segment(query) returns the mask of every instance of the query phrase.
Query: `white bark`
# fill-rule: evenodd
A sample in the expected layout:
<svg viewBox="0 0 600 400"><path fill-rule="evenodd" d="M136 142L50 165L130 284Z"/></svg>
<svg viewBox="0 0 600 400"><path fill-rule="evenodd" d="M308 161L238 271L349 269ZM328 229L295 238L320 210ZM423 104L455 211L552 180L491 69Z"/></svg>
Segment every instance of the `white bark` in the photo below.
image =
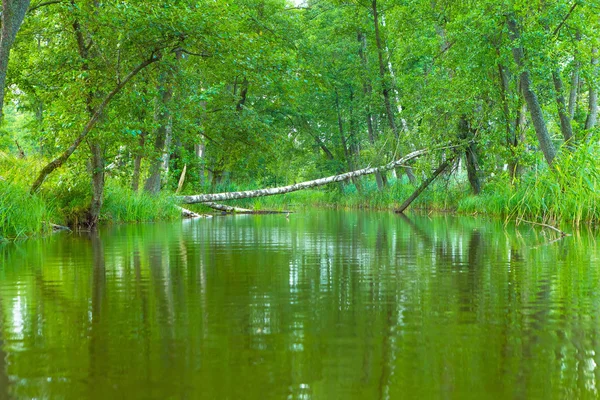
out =
<svg viewBox="0 0 600 400"><path fill-rule="evenodd" d="M212 216L205 214L198 214L190 210L177 206L176 206L181 212L182 213L182 217L187 218L211 218Z"/></svg>
<svg viewBox="0 0 600 400"><path fill-rule="evenodd" d="M227 212L246 213L252 213L255 211L248 209L231 206L221 204L212 202L203 202L202 204L208 207L221 211Z"/></svg>
<svg viewBox="0 0 600 400"><path fill-rule="evenodd" d="M379 167L371 167L328 177L299 183L292 185L274 188L253 190L238 192L232 192L212 194L205 194L182 196L176 198L182 203L188 204L248 198L260 197L288 193L300 190L321 186L332 183L343 181L348 179L383 171L391 170L395 168L404 166L408 161L427 153L427 150L419 150L410 153L400 159Z"/></svg>

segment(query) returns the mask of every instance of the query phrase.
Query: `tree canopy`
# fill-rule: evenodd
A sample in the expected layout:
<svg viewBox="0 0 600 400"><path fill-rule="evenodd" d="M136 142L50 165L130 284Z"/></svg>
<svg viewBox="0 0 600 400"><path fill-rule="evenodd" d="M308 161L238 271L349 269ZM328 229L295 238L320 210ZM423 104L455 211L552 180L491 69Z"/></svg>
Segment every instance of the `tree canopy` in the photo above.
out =
<svg viewBox="0 0 600 400"><path fill-rule="evenodd" d="M460 163L474 193L479 193L490 177L505 172L513 182L534 165L553 164L557 156L591 140L596 129L598 109L599 4L595 1L487 1L307 0L173 1L67 0L45 1L9 0L2 3L0 54L1 151L36 160L29 181L31 192L65 190L84 193L89 197L89 219L93 225L101 212L106 180L113 180L123 187L154 193L175 190L185 167L187 171L183 192L190 194L210 192L226 182L253 183L261 187L286 185L368 167L384 165L416 149L462 144ZM391 172L379 171L374 178L381 191L393 175L414 184L451 155L439 150ZM352 178L357 190L370 178Z"/></svg>

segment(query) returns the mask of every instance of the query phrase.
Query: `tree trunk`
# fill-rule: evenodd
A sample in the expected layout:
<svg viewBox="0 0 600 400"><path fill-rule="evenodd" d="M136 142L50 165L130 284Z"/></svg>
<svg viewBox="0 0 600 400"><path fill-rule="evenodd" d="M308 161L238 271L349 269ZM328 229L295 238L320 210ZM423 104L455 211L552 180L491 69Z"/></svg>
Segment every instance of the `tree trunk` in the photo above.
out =
<svg viewBox="0 0 600 400"><path fill-rule="evenodd" d="M89 225L93 227L97 225L102 207L103 203L103 195L105 180L105 166L103 146L96 141L90 142L90 148L92 155L90 162L91 167L92 185L92 198L90 206L90 212Z"/></svg>
<svg viewBox="0 0 600 400"><path fill-rule="evenodd" d="M142 132L140 136L139 143L139 149L137 149L136 154L134 160L134 167L132 179L132 191L137 192L139 188L140 173L144 150L146 133Z"/></svg>
<svg viewBox="0 0 600 400"><path fill-rule="evenodd" d="M348 161L348 167L351 171L355 169L355 161L359 159L360 155L360 151L359 142L357 138L357 124L355 119L354 110L354 93L351 85L349 88L349 133L347 141L348 152L350 157ZM358 192L361 192L362 188L361 186L361 182L359 178L353 178L353 182Z"/></svg>
<svg viewBox="0 0 600 400"><path fill-rule="evenodd" d="M561 131L563 135L565 142L569 142L572 138L573 134L571 123L567 110L565 100L563 93L563 85L560 73L560 70L557 69L552 72L552 76L554 84L555 91L556 91L555 95L560 121Z"/></svg>
<svg viewBox="0 0 600 400"><path fill-rule="evenodd" d="M570 120L573 120L578 106L578 101L579 87L581 83L580 74L581 64L579 58L578 43L581 39L581 32L577 29L575 36L576 41L574 47L574 52L573 69L571 75L571 84L569 94L568 112Z"/></svg>
<svg viewBox="0 0 600 400"><path fill-rule="evenodd" d="M102 115L104 110L115 95L119 93L128 82L143 69L150 64L159 60L159 58L154 56L142 62L123 79L104 99L100 105L96 108L94 113L74 142L59 156L43 167L38 176L32 185L30 193L37 192L48 176L55 170L63 165L86 137L93 128Z"/></svg>
<svg viewBox="0 0 600 400"><path fill-rule="evenodd" d="M462 116L459 121L459 138L469 142L465 149L465 156L468 178L470 184L473 192L476 195L480 193L481 185L477 168L478 161L476 145L473 140L474 132L467 120L466 116Z"/></svg>
<svg viewBox="0 0 600 400"><path fill-rule="evenodd" d="M235 199L260 197L288 193L300 190L321 186L332 183L339 182L356 177L372 174L378 171L386 171L396 168L413 159L427 153L427 150L419 150L410 153L400 159L379 167L371 167L346 173L304 182L282 187L254 190L239 192L229 192L225 193L179 196L177 198L180 202L188 204L229 200Z"/></svg>
<svg viewBox="0 0 600 400"><path fill-rule="evenodd" d="M585 124L585 129L587 130L592 128L596 126L597 121L598 109L598 85L597 81L598 77L598 49L593 47L592 52L592 79L590 80L589 97L588 109L588 113Z"/></svg>
<svg viewBox="0 0 600 400"><path fill-rule="evenodd" d="M240 97L236 105L236 111L239 113L243 108L247 99L247 95L248 91L249 83L246 77L245 76L241 84L240 95Z"/></svg>
<svg viewBox="0 0 600 400"><path fill-rule="evenodd" d="M522 99L517 114L516 122L515 135L515 144L514 148L517 147L519 142L524 142L525 140L526 123L527 105ZM517 178L521 176L522 171L522 167L517 156L513 149L513 160L508 164L511 178L511 182L514 182Z"/></svg>
<svg viewBox="0 0 600 400"><path fill-rule="evenodd" d="M577 61L575 61L572 73L570 90L569 97L568 110L569 117L572 121L574 119L577 101L578 94L579 80L579 75L580 63Z"/></svg>
<svg viewBox="0 0 600 400"><path fill-rule="evenodd" d="M154 149L154 154L149 169L149 174L144 186L144 190L148 193L155 194L160 191L161 183L161 173L164 168L164 155L167 151L166 145L168 144L171 129L172 117L169 109L173 93L172 84L173 72L170 67L168 70L162 73L159 82L159 94L155 116L155 120L157 123L157 128L155 132Z"/></svg>
<svg viewBox="0 0 600 400"><path fill-rule="evenodd" d="M30 3L30 0L2 0L2 10L0 18L0 124L3 118L3 106L5 93L6 77L11 49L14 43L17 33L21 26Z"/></svg>
<svg viewBox="0 0 600 400"><path fill-rule="evenodd" d="M548 164L551 165L556 155L556 150L547 129L546 123L544 119L542 110L532 84L529 72L525 67L524 58L524 49L518 45L512 48L513 57L516 63L522 71L520 75L520 80L525 100L527 103L538 141L541 149ZM520 33L515 19L512 15L508 17L507 23L509 30L511 40L516 41L520 38Z"/></svg>
<svg viewBox="0 0 600 400"><path fill-rule="evenodd" d="M243 208L225 205L212 202L202 202L203 205L223 212L227 212L231 213L235 212L240 213L252 213L252 210Z"/></svg>
<svg viewBox="0 0 600 400"><path fill-rule="evenodd" d="M396 213L403 213L418 196L454 161L454 158L450 158L442 163L433 173L431 177L421 183L421 184L413 193L410 197L403 202L399 209L395 210Z"/></svg>
<svg viewBox="0 0 600 400"><path fill-rule="evenodd" d="M379 68L379 72L381 83L381 88L384 101L385 111L389 126L398 142L400 138L399 132L394 115L396 115L392 106L391 95L392 89L387 66L384 57L384 47L380 32L380 25L377 4L377 0L372 0L372 6L374 29L378 58ZM404 170L412 184L416 183L416 179L410 167L404 167ZM399 168L396 172L399 179L403 175Z"/></svg>
<svg viewBox="0 0 600 400"><path fill-rule="evenodd" d="M359 44L359 54L361 61L363 73L363 94L367 99L366 106L366 116L368 135L369 143L373 146L375 146L376 138L376 134L374 130L372 118L373 118L370 106L370 97L372 93L372 87L368 75L368 65L366 52L367 50L366 35L359 31L357 37ZM379 191L382 191L385 185L384 177L382 172L376 172L375 175L377 186Z"/></svg>
<svg viewBox="0 0 600 400"><path fill-rule="evenodd" d="M507 146L510 152L510 158L508 163L512 178L514 179L513 175L517 162L516 148L518 145L518 139L516 131L516 121L511 117L510 106L508 101L509 83L509 79L506 68L502 64L498 64L498 68L500 80L500 90L506 133L506 138Z"/></svg>
<svg viewBox="0 0 600 400"><path fill-rule="evenodd" d="M344 130L343 123L339 101L339 96L336 88L335 95L335 101L339 132L345 160L348 170L354 170L354 165L351 152L349 148ZM358 189L359 187L359 182L357 178L353 176L352 181Z"/></svg>

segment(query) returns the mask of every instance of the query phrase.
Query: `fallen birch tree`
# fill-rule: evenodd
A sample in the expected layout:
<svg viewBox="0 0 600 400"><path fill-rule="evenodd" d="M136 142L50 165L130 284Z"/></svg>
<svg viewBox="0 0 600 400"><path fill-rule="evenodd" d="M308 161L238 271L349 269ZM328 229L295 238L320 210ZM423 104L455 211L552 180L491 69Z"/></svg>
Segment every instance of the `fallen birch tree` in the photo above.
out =
<svg viewBox="0 0 600 400"><path fill-rule="evenodd" d="M370 167L354 171L332 176L281 187L234 192L180 196L175 197L182 203L187 204L214 202L246 198L251 198L283 194L325 185L353 178L390 170L399 167L404 166L407 162L420 156L428 152L428 150L419 150L410 153L399 159L379 167Z"/></svg>

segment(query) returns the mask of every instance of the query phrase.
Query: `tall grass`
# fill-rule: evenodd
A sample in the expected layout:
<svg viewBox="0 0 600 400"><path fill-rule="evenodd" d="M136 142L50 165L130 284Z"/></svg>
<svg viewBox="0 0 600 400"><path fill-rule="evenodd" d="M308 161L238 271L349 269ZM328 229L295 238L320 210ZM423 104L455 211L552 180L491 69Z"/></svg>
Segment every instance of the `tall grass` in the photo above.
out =
<svg viewBox="0 0 600 400"><path fill-rule="evenodd" d="M41 196L28 194L27 178L31 169L31 164L26 161L0 152L0 241L24 239L50 230L49 222L53 221L56 215L53 207L47 204Z"/></svg>
<svg viewBox="0 0 600 400"><path fill-rule="evenodd" d="M27 188L16 183L6 180L0 180L0 241L15 240L27 238L44 232L50 229L49 223L52 218L52 211L43 200L43 199L36 195L30 195Z"/></svg>
<svg viewBox="0 0 600 400"><path fill-rule="evenodd" d="M545 222L558 224L559 223L577 226L584 224L597 224L600 220L600 189L599 185L600 173L600 166L598 162L600 155L600 148L597 143L579 147L573 152L564 151L555 162L552 168L546 168L536 173L525 177L516 195L511 198L508 207L510 216L525 218L534 218Z"/></svg>
<svg viewBox="0 0 600 400"><path fill-rule="evenodd" d="M543 164L527 173L515 185L511 185L507 176L501 176L487 186L482 195L467 197L458 202L458 212L493 214L502 216L508 219L524 219L556 225L568 225L575 226L596 224L600 223L600 166L597 161L600 156L600 148L597 143L579 146L573 151L563 150L555 160L551 169Z"/></svg>
<svg viewBox="0 0 600 400"><path fill-rule="evenodd" d="M101 215L101 221L117 223L146 222L165 220L172 220L181 218L181 212L176 208L176 204L172 196L168 194L161 194L157 196L152 196L142 192L138 193L134 193L129 189L123 188L116 185L108 185L105 192L105 199Z"/></svg>

